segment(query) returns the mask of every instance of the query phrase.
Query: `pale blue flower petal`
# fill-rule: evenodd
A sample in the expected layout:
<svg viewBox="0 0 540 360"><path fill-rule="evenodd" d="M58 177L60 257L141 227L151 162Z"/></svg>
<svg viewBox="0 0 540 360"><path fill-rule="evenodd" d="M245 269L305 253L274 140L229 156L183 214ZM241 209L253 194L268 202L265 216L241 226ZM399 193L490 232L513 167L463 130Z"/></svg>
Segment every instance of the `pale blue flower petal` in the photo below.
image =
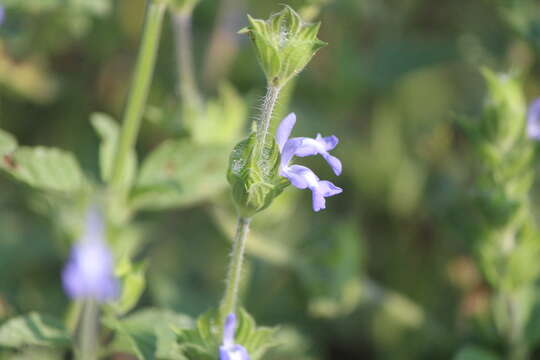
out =
<svg viewBox="0 0 540 360"><path fill-rule="evenodd" d="M119 296L119 285L118 281L114 275L114 264L112 255L104 240L104 226L103 221L97 209L93 208L87 214L85 230L83 235L77 244L73 246L70 257L62 273L62 280L65 291L72 299L93 299L99 302L104 302L113 300Z"/></svg>
<svg viewBox="0 0 540 360"><path fill-rule="evenodd" d="M292 185L299 189L303 189L316 187L319 180L319 178L314 174L312 170L304 166L298 165L293 165L281 170L281 176L286 177L290 181Z"/></svg>
<svg viewBox="0 0 540 360"><path fill-rule="evenodd" d="M298 165L292 165L282 171L282 176L286 177L290 181L292 185L300 189L304 189L309 188L312 192L312 203L314 211L319 211L325 208L325 198L341 193L342 189L336 186L332 183L324 180L320 181L313 171L306 167Z"/></svg>
<svg viewBox="0 0 540 360"><path fill-rule="evenodd" d="M331 167L332 168L334 173L339 176L341 174L342 170L342 165L341 161L337 158L327 153L326 152L323 156L324 158Z"/></svg>
<svg viewBox="0 0 540 360"><path fill-rule="evenodd" d="M219 360L250 360L249 354L246 349L242 346L234 343L235 332L236 328L236 316L233 312L227 316L224 324L222 344L219 349Z"/></svg>
<svg viewBox="0 0 540 360"><path fill-rule="evenodd" d="M318 142L314 139L305 137L301 137L297 138L293 138L288 141L297 140L299 143L293 156L305 157L320 154L326 152L323 145Z"/></svg>
<svg viewBox="0 0 540 360"><path fill-rule="evenodd" d="M224 326L223 337L223 345L228 346L230 346L234 344L234 340L236 323L236 316L233 312L226 317L226 318Z"/></svg>
<svg viewBox="0 0 540 360"><path fill-rule="evenodd" d="M337 187L329 181L319 181L317 187L312 189L312 201L313 211L317 212L325 208L326 203L325 198L338 194L342 192L341 188Z"/></svg>
<svg viewBox="0 0 540 360"><path fill-rule="evenodd" d="M322 193L324 197L329 197L343 192L344 191L340 188L334 185L332 182L323 180L324 181L319 181L318 186L318 191Z"/></svg>
<svg viewBox="0 0 540 360"><path fill-rule="evenodd" d="M326 151L330 151L334 149L339 143L339 139L334 135L333 135L326 137L322 137L321 134L317 134L316 140L321 143L324 144L324 147Z"/></svg>
<svg viewBox="0 0 540 360"><path fill-rule="evenodd" d="M234 345L230 347L221 346L219 350L220 352L220 360L251 360L247 351L243 346L239 345Z"/></svg>
<svg viewBox="0 0 540 360"><path fill-rule="evenodd" d="M327 149L333 149L338 143L337 137L333 136L322 138L319 133L316 139L304 137L290 139L285 145L285 149L294 148L294 156L305 157L320 154L330 165L336 175L340 175L342 170L342 165L340 160L329 154ZM289 155L291 154L287 153L288 160L290 161ZM289 144L294 142L294 146Z"/></svg>
<svg viewBox="0 0 540 360"><path fill-rule="evenodd" d="M302 148L303 144L305 138L292 138L287 141L284 146L281 153L281 164L280 162L281 167L287 167L293 156L295 156L299 148Z"/></svg>
<svg viewBox="0 0 540 360"><path fill-rule="evenodd" d="M295 113L291 113L285 117L281 122L276 131L276 142L281 152L284 146L290 135L295 125L296 121L296 117Z"/></svg>
<svg viewBox="0 0 540 360"><path fill-rule="evenodd" d="M528 137L536 140L540 140L540 98L537 98L530 106L528 111L527 120L527 133Z"/></svg>

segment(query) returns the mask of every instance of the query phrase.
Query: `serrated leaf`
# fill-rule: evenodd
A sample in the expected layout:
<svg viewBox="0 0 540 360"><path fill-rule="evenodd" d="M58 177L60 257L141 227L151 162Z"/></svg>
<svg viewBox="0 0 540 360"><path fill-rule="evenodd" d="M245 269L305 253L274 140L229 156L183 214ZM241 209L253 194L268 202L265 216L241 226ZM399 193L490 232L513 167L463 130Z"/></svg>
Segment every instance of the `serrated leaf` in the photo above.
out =
<svg viewBox="0 0 540 360"><path fill-rule="evenodd" d="M244 100L230 84L226 83L220 85L218 92L218 98L208 101L205 116L202 116L193 123L192 135L195 141L204 144L231 144L238 138L247 118L247 106Z"/></svg>
<svg viewBox="0 0 540 360"><path fill-rule="evenodd" d="M2 157L12 152L16 149L17 145L17 141L14 136L7 132L0 129L0 157Z"/></svg>
<svg viewBox="0 0 540 360"><path fill-rule="evenodd" d="M186 357L190 360L218 360L219 347L222 341L222 332L223 324L220 318L218 311L212 309L203 314L198 319L195 329L185 329L178 331L179 344L183 350ZM276 329L265 327L257 327L253 318L244 309L240 309L237 314L237 326L235 339L235 343L244 346L250 355L250 359L255 360L261 359L265 352L271 347L276 344L274 337Z"/></svg>
<svg viewBox="0 0 540 360"><path fill-rule="evenodd" d="M193 326L192 320L186 315L163 309L152 308L148 308L136 312L129 316L120 320L109 318L105 320L106 325L114 330L118 331L118 337L112 347L117 350L127 350L132 351L140 360L166 359L171 360L185 360L185 358L181 353L176 342L176 338L175 329L183 329Z"/></svg>
<svg viewBox="0 0 540 360"><path fill-rule="evenodd" d="M101 179L104 181L109 181L111 175L117 148L119 136L119 126L112 117L102 113L94 113L91 117L91 122L94 128L101 139L99 154ZM122 183L125 187L129 187L132 183L136 172L137 161L135 153L132 151L127 158L127 163L125 167L125 172Z"/></svg>
<svg viewBox="0 0 540 360"><path fill-rule="evenodd" d="M49 316L36 313L29 313L31 314L15 318L9 320L0 327L0 346L19 348L25 346L69 347L71 343L71 338L67 331L63 326L61 322Z"/></svg>
<svg viewBox="0 0 540 360"><path fill-rule="evenodd" d="M217 194L226 188L227 149L223 146L213 145L206 146L195 144L187 140L170 140L165 142L152 152L143 163L131 199L133 206L139 209L161 209L188 206L208 199Z"/></svg>
<svg viewBox="0 0 540 360"><path fill-rule="evenodd" d="M4 156L3 162L0 163L0 168L8 173L18 180L38 189L43 190L66 192L73 192L81 189L84 181L83 174L75 157L69 152L55 148L39 147L19 147L9 155Z"/></svg>

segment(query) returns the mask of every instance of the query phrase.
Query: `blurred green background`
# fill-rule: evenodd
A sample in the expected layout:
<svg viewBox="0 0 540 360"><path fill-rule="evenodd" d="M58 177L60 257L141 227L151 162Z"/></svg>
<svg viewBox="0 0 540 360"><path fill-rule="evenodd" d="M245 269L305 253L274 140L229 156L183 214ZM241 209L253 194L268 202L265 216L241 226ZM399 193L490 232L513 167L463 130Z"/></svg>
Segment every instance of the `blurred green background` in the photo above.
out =
<svg viewBox="0 0 540 360"><path fill-rule="evenodd" d="M482 344L495 350L502 345L491 324L488 306L491 290L476 267L473 252L476 212L469 195L477 167L469 143L455 121L458 114L479 115L486 90L478 68L485 65L497 71L519 70L523 75L528 100L540 95L540 7L535 0L334 0L322 5L320 38L328 43L299 77L288 109L298 115L297 136L336 135L342 140L334 153L343 161L343 175L336 179L320 159L304 161L322 177L343 188L345 193L327 200L327 211L312 213L309 193L290 187L264 215L255 218L248 253L249 282L244 291L244 304L261 325L283 324L290 333L287 340L293 351L273 354L273 359L450 359L466 344ZM21 144L59 147L74 152L84 170L98 178L98 139L88 119L97 110L120 120L137 52L145 5L144 0L0 0L7 10L0 31L0 127L16 135ZM138 306L165 307L194 316L219 303L230 244L230 226L233 214L224 172L211 194L179 208L138 213L137 220L145 242L137 257L149 258L148 286ZM0 321L33 310L62 316L69 301L61 290L60 273L72 240L58 225L50 204L33 190L3 175L0 179ZM246 13L264 19L284 1L202 0L193 17L194 53L198 84L207 99L216 96L220 83L226 79L247 101L248 118L253 120L264 92L264 79L247 37L235 33L246 24ZM167 18L138 150L140 159L168 138L187 136L180 118L172 27ZM316 1L299 0L287 3L299 9Z"/></svg>

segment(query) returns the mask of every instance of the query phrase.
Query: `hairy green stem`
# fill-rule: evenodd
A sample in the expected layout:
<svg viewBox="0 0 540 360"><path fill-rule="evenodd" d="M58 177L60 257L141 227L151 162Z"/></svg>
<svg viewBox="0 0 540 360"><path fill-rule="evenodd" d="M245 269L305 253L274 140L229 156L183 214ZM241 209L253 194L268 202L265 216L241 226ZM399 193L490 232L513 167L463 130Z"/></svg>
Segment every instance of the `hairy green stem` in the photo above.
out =
<svg viewBox="0 0 540 360"><path fill-rule="evenodd" d="M229 264L226 282L226 290L221 305L222 316L225 316L230 313L235 313L238 301L238 295L242 274L242 268L246 242L247 240L247 235L249 231L250 218L239 217L236 233L234 240L230 263Z"/></svg>
<svg viewBox="0 0 540 360"><path fill-rule="evenodd" d="M178 70L177 71L179 92L184 106L197 111L202 107L202 99L196 83L195 74L193 63L192 38L191 24L192 18L192 8L176 10L172 15L171 19L173 26L174 32L176 53Z"/></svg>
<svg viewBox="0 0 540 360"><path fill-rule="evenodd" d="M266 138L273 115L274 109L276 105L280 92L281 88L274 86L269 85L267 89L267 93L264 99L261 114L258 120L257 129L257 141L260 153L264 149Z"/></svg>
<svg viewBox="0 0 540 360"><path fill-rule="evenodd" d="M78 346L79 346L77 358L80 360L96 360L98 352L98 311L99 311L97 303L93 299L88 299L83 303L82 307L78 339Z"/></svg>
<svg viewBox="0 0 540 360"><path fill-rule="evenodd" d="M150 0L147 7L147 11L143 34L131 87L126 106L122 127L114 160L110 182L111 187L118 192L122 186L126 170L126 166L129 154L134 148L136 139L140 129L142 117L148 94L154 69L155 63L161 32L163 17L166 5L163 3Z"/></svg>

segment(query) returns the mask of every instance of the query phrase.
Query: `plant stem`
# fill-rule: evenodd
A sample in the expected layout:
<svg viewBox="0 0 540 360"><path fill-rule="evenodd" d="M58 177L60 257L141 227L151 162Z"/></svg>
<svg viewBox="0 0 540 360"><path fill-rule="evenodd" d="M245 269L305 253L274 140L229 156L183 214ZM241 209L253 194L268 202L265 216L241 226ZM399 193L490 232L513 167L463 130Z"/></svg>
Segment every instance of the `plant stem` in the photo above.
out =
<svg viewBox="0 0 540 360"><path fill-rule="evenodd" d="M147 98L155 63L161 31L164 13L166 5L163 3L150 0L147 9L146 17L143 34L131 87L126 106L122 127L114 160L110 182L111 187L116 191L121 190L126 169L126 165L129 154L134 148L135 142L140 129L142 117Z"/></svg>
<svg viewBox="0 0 540 360"><path fill-rule="evenodd" d="M242 273L242 269L245 247L251 219L240 217L238 219L238 223L228 270L226 282L227 283L225 293L221 304L222 316L226 316L230 313L235 313L238 301L238 294Z"/></svg>
<svg viewBox="0 0 540 360"><path fill-rule="evenodd" d="M202 106L202 100L196 84L194 67L193 64L192 39L191 23L193 8L190 8L178 10L172 13L171 19L173 24L177 62L178 70L177 69L178 79L178 89L184 106L196 111L200 110Z"/></svg>
<svg viewBox="0 0 540 360"><path fill-rule="evenodd" d="M267 89L267 93L264 99L261 115L258 122L257 129L258 148L259 152L263 151L266 139L266 138L272 118L272 117L279 95L281 89L275 86L269 85Z"/></svg>
<svg viewBox="0 0 540 360"><path fill-rule="evenodd" d="M523 327L520 320L519 307L519 303L512 294L502 294L505 302L508 318L508 324L507 335L509 350L509 360L524 360L528 359L528 349L523 340Z"/></svg>
<svg viewBox="0 0 540 360"><path fill-rule="evenodd" d="M98 351L98 307L96 301L89 299L83 303L82 308L78 338L79 344L79 350L77 358L81 360L96 360Z"/></svg>

